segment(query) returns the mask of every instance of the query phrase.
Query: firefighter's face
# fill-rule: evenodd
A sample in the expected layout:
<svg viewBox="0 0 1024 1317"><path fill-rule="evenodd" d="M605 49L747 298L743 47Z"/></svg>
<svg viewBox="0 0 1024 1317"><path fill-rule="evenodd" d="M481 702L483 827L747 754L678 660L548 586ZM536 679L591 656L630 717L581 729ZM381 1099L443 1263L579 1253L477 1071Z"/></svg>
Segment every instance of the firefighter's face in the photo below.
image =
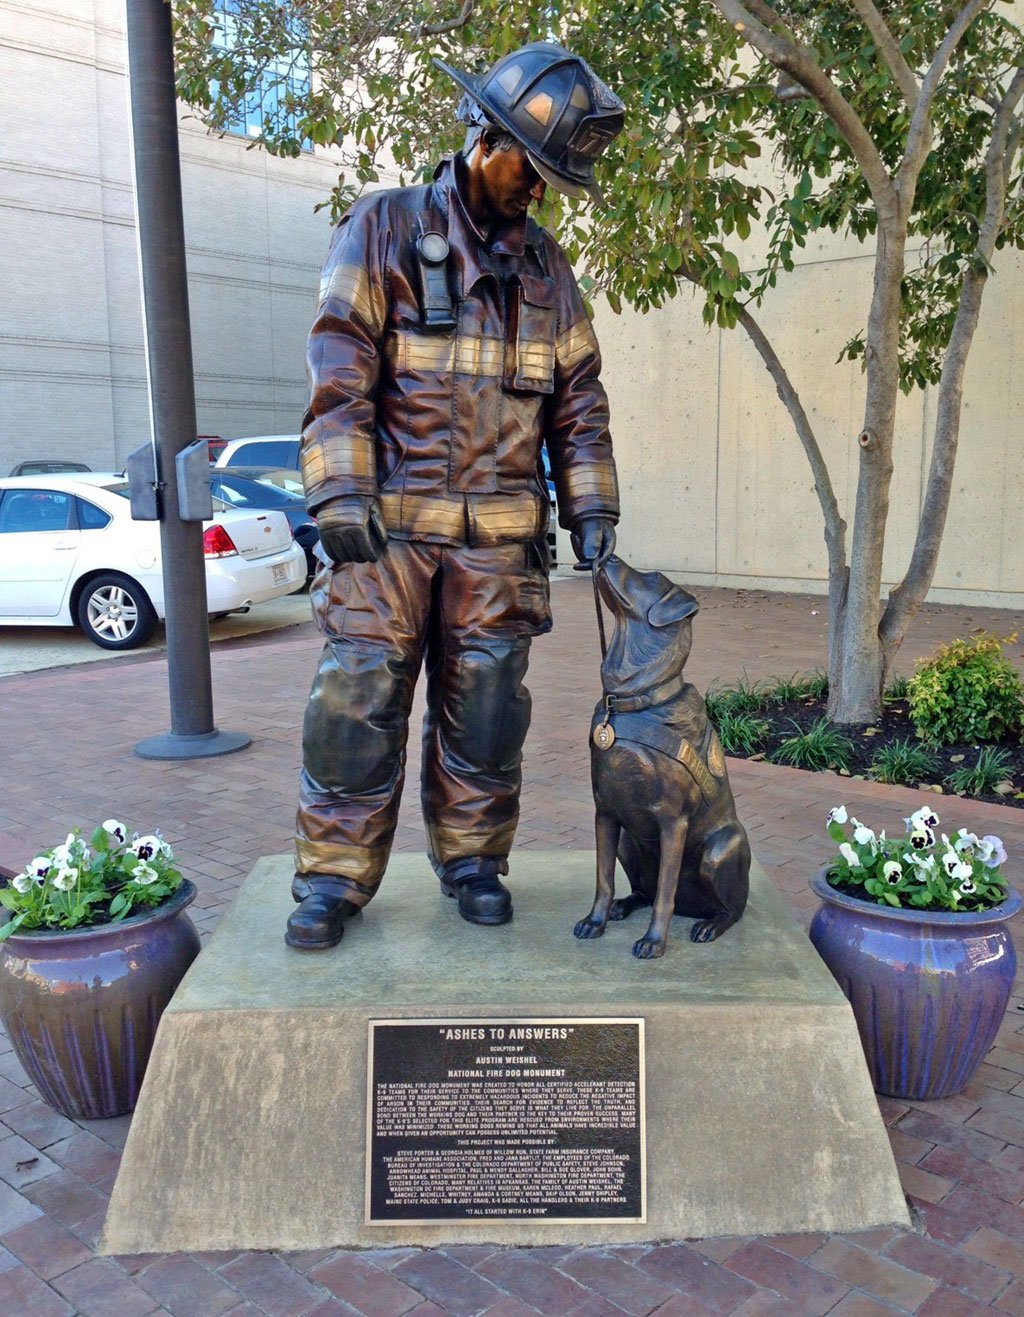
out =
<svg viewBox="0 0 1024 1317"><path fill-rule="evenodd" d="M517 144L506 150L496 150L485 137L482 143L481 160L481 175L486 203L495 215L507 220L514 220L525 214L530 204L542 201L546 185L531 164L524 148Z"/></svg>

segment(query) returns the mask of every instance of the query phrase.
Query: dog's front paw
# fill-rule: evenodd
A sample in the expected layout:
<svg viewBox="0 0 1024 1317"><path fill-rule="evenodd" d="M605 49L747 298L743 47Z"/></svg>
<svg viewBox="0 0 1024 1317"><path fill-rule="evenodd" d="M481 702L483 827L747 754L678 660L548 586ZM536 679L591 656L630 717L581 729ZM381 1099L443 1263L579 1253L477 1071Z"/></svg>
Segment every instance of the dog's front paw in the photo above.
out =
<svg viewBox="0 0 1024 1317"><path fill-rule="evenodd" d="M605 920L590 915L574 924L573 935L579 939L594 939L600 937L605 931Z"/></svg>
<svg viewBox="0 0 1024 1317"><path fill-rule="evenodd" d="M632 953L637 959L651 959L663 956L666 949L666 939L648 933L633 944Z"/></svg>

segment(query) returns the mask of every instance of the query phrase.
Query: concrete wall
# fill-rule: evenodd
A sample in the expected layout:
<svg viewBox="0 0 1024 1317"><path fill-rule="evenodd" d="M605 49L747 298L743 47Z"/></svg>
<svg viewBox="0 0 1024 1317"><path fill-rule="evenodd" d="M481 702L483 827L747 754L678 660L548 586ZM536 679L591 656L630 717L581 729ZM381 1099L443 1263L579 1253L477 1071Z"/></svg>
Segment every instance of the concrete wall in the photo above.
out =
<svg viewBox="0 0 1024 1317"><path fill-rule="evenodd" d="M603 351L623 497L621 553L639 566L669 571L695 583L824 592L827 567L822 518L808 463L786 411L758 354L742 330L708 330L702 323L698 298L686 292L668 307L645 316L598 311L597 328ZM1024 552L1016 529L1024 479L1020 456L1024 402L1024 376L1015 373L1023 322L1024 258L1017 252L1001 252L989 283L966 379L962 430L950 511L931 599L1018 607L1024 605ZM757 314L805 404L830 470L840 510L852 529L859 454L856 439L863 422L864 382L859 363L836 363L840 350L866 323L873 265L871 252L829 236L800 254L795 272L784 277ZM884 572L887 586L900 579L909 562L930 459L936 391L900 396Z"/></svg>
<svg viewBox="0 0 1024 1317"><path fill-rule="evenodd" d="M0 292L0 473L29 455L81 458L95 467L118 466L148 432L127 120L122 5L116 0L40 0L30 6L0 0L0 246L5 256ZM650 316L598 314L624 500L620 547L631 560L700 583L823 591L826 562L820 516L807 462L767 373L742 331L709 331L701 324L699 303L688 294ZM312 213L335 179L330 157L322 151L284 162L247 148L241 137L212 138L186 116L181 141L199 431L227 436L295 431L305 402L304 345L329 232L326 215ZM1020 254L1002 253L990 287L970 364L955 492L933 597L1024 605L1024 554L1015 530L1024 477L1018 456L1024 384L1014 374L1024 275ZM826 234L798 255L798 265L758 314L805 401L827 458L843 513L851 521L864 388L859 364L834 364L842 346L864 323L870 291L871 254ZM918 393L901 400L885 572L888 583L899 578L909 558L929 455L935 396ZM757 234L747 243L745 261L757 261Z"/></svg>

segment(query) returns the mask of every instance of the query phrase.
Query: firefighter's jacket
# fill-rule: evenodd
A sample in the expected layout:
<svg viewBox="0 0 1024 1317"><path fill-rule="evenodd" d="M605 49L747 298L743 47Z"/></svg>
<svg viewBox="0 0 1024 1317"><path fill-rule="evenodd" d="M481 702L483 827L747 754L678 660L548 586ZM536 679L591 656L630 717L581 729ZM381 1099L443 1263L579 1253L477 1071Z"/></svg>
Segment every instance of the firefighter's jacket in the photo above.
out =
<svg viewBox="0 0 1024 1317"><path fill-rule="evenodd" d="M528 217L501 225L488 242L476 231L459 193L460 159L443 160L431 185L381 191L359 200L337 226L323 273L319 307L307 348L312 397L303 424L301 460L308 505L313 512L330 498L350 494L380 495L387 530L394 537L446 544L486 545L540 539L548 522L548 501L540 461L541 443L547 441L562 526L570 527L583 515L618 517L619 506L599 348L569 264L555 240ZM445 268L454 327L434 330L423 323L424 278L415 240L428 230L445 235L450 249Z"/></svg>

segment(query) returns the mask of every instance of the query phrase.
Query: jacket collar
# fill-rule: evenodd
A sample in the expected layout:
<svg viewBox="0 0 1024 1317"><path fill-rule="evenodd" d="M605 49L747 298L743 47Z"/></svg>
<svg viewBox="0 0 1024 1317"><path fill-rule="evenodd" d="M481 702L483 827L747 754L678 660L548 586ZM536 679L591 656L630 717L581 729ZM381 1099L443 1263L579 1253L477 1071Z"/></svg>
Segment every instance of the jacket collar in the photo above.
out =
<svg viewBox="0 0 1024 1317"><path fill-rule="evenodd" d="M465 198L464 164L461 153L442 159L435 171L433 187L435 202L447 216L449 242L458 253L463 267L463 286L467 292L483 275L497 275L497 268L490 258L494 256L510 256L522 258L527 246L536 248L542 245L541 230L532 219L525 215L515 220L502 222L489 240L481 233L471 218Z"/></svg>

